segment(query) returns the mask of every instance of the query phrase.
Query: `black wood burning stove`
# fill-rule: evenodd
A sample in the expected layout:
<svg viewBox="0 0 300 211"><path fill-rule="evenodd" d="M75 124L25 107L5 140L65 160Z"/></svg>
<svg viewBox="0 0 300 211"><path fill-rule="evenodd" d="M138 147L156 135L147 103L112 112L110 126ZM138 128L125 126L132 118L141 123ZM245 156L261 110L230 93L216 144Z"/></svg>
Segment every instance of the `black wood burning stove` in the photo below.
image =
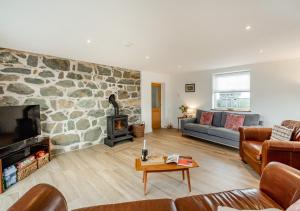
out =
<svg viewBox="0 0 300 211"><path fill-rule="evenodd" d="M119 112L119 107L115 99L115 95L113 93L109 98L109 103L111 103L114 107L115 114L112 116L107 116L107 138L105 138L104 143L112 148L116 142L124 141L125 140L129 140L133 141L133 136L129 134L128 125L128 116L126 115L120 115Z"/></svg>

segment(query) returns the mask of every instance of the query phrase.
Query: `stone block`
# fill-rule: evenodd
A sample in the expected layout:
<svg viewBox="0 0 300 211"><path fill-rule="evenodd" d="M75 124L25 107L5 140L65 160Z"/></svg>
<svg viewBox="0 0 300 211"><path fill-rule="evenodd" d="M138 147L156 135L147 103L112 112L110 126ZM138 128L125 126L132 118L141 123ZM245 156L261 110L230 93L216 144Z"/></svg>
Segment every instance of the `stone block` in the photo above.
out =
<svg viewBox="0 0 300 211"><path fill-rule="evenodd" d="M41 126L42 132L49 133L51 133L55 125L55 123L42 123Z"/></svg>
<svg viewBox="0 0 300 211"><path fill-rule="evenodd" d="M122 77L122 72L116 69L114 69L113 72L113 77L120 77L118 78Z"/></svg>
<svg viewBox="0 0 300 211"><path fill-rule="evenodd" d="M111 68L107 67L97 66L97 72L99 75L110 76L111 76L111 71L112 73Z"/></svg>
<svg viewBox="0 0 300 211"><path fill-rule="evenodd" d="M91 73L93 70L93 68L89 65L81 63L78 63L78 68L76 69L80 72Z"/></svg>
<svg viewBox="0 0 300 211"><path fill-rule="evenodd" d="M48 87L44 87L40 89L40 92L41 96L63 96L63 92L56 87L54 86L50 86Z"/></svg>
<svg viewBox="0 0 300 211"><path fill-rule="evenodd" d="M38 57L37 56L29 55L27 59L27 65L34 67L37 67L38 63Z"/></svg>
<svg viewBox="0 0 300 211"><path fill-rule="evenodd" d="M18 105L19 103L19 102L16 98L9 96L4 96L0 97L0 105L3 106L9 106Z"/></svg>
<svg viewBox="0 0 300 211"><path fill-rule="evenodd" d="M88 112L88 116L91 116L97 118L101 117L105 115L105 113L103 109L100 109L96 110L91 110Z"/></svg>
<svg viewBox="0 0 300 211"><path fill-rule="evenodd" d="M45 70L39 73L39 75L40 77L45 78L50 78L55 77L54 73L51 71Z"/></svg>
<svg viewBox="0 0 300 211"><path fill-rule="evenodd" d="M56 70L69 71L70 69L70 61L65 59L51 58L43 57L43 63L48 67L54 70Z"/></svg>
<svg viewBox="0 0 300 211"><path fill-rule="evenodd" d="M57 99L57 105L58 109L69 109L73 107L74 106L74 102L70 100L63 99L59 99L58 101Z"/></svg>
<svg viewBox="0 0 300 211"><path fill-rule="evenodd" d="M91 97L92 95L92 91L89 89L79 89L75 91L74 91L69 94L69 97L78 98L87 97Z"/></svg>
<svg viewBox="0 0 300 211"><path fill-rule="evenodd" d="M85 113L81 111L73 111L70 115L71 120L72 119L75 119L80 117Z"/></svg>
<svg viewBox="0 0 300 211"><path fill-rule="evenodd" d="M51 117L53 121L63 121L68 119L66 115L62 112L56 112L58 113L51 114L50 117Z"/></svg>
<svg viewBox="0 0 300 211"><path fill-rule="evenodd" d="M1 70L1 72L8 73L14 73L27 75L31 74L31 70L30 69L22 68L5 68Z"/></svg>
<svg viewBox="0 0 300 211"><path fill-rule="evenodd" d="M75 83L71 80L63 80L56 82L56 85L59 86L66 88L75 87Z"/></svg>
<svg viewBox="0 0 300 211"><path fill-rule="evenodd" d="M16 75L12 75L0 74L0 81L17 81L20 77Z"/></svg>
<svg viewBox="0 0 300 211"><path fill-rule="evenodd" d="M95 129L91 129L87 131L84 135L84 141L87 142L91 142L95 141L99 139L102 132L101 128L93 128Z"/></svg>
<svg viewBox="0 0 300 211"><path fill-rule="evenodd" d="M84 100L80 100L77 104L78 106L85 109L89 109L95 107L96 103L94 99L82 99Z"/></svg>
<svg viewBox="0 0 300 211"><path fill-rule="evenodd" d="M48 110L49 108L49 107L46 102L46 100L41 98L27 98L24 103L26 105L40 105L40 109L43 111Z"/></svg>
<svg viewBox="0 0 300 211"><path fill-rule="evenodd" d="M76 126L77 130L85 130L89 128L90 127L90 123L88 119L79 119L81 120L77 121Z"/></svg>
<svg viewBox="0 0 300 211"><path fill-rule="evenodd" d="M120 100L124 99L128 99L129 97L129 95L127 91L123 90L118 90L118 99Z"/></svg>
<svg viewBox="0 0 300 211"><path fill-rule="evenodd" d="M77 143L80 142L80 138L79 135L75 134L63 134L61 135L57 135L52 137L51 140L52 144L56 145L67 146L71 144Z"/></svg>
<svg viewBox="0 0 300 211"><path fill-rule="evenodd" d="M24 80L26 83L37 84L44 84L44 81L42 79L34 78L24 78Z"/></svg>
<svg viewBox="0 0 300 211"><path fill-rule="evenodd" d="M9 84L7 88L7 92L8 91L18 94L23 95L29 95L34 93L34 90L27 85L22 83L12 83L14 84Z"/></svg>
<svg viewBox="0 0 300 211"><path fill-rule="evenodd" d="M18 58L13 55L9 52L0 52L0 63L17 63L19 62Z"/></svg>

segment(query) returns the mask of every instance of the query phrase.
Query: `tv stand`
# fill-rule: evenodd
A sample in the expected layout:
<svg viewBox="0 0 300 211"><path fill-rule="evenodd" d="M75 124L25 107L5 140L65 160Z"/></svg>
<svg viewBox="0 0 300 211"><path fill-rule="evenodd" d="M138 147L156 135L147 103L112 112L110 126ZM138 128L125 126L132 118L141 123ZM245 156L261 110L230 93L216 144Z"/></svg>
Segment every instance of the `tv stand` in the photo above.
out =
<svg viewBox="0 0 300 211"><path fill-rule="evenodd" d="M43 150L48 153L49 153L49 159L51 159L50 142L50 141L49 137L34 137L36 138L29 139L19 143L17 143L14 145L9 146L5 148L0 149L0 177L1 179L0 194L4 192L3 183L3 170L7 167L13 165L31 155L33 155L37 152L41 150Z"/></svg>

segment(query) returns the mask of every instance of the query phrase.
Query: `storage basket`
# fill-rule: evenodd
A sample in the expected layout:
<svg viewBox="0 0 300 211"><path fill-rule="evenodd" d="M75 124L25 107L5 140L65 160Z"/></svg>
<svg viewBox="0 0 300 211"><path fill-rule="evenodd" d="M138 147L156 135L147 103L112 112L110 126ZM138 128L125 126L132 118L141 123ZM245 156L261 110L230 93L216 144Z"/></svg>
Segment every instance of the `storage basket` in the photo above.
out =
<svg viewBox="0 0 300 211"><path fill-rule="evenodd" d="M144 137L145 124L143 123L139 124L134 124L133 127L133 135L138 138L143 137Z"/></svg>
<svg viewBox="0 0 300 211"><path fill-rule="evenodd" d="M49 153L46 153L43 157L37 158L37 167L40 168L49 162Z"/></svg>
<svg viewBox="0 0 300 211"><path fill-rule="evenodd" d="M34 160L32 163L20 169L19 168L17 174L18 180L19 181L25 178L35 171L37 170L37 160Z"/></svg>
<svg viewBox="0 0 300 211"><path fill-rule="evenodd" d="M11 165L11 166L4 169L3 174L3 179L4 189L7 189L8 188L17 182L17 173L16 175L17 170L15 166L13 165Z"/></svg>

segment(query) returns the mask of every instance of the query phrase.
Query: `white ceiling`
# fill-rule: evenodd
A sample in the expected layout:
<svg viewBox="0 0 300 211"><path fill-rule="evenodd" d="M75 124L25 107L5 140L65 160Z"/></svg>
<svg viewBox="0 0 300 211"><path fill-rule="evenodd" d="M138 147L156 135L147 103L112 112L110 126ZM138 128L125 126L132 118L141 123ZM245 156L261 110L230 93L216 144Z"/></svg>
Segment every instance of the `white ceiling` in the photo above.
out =
<svg viewBox="0 0 300 211"><path fill-rule="evenodd" d="M175 72L200 70L238 65L275 60L300 57L300 0L294 0L25 0L0 0L0 46L10 48L52 55L74 59L141 70L171 73ZM245 30L246 25L252 25L250 32ZM264 53L259 53L259 49L263 49ZM131 47L126 47L126 45L133 43ZM88 38L92 43L87 43ZM150 59L144 59L148 55Z"/></svg>

